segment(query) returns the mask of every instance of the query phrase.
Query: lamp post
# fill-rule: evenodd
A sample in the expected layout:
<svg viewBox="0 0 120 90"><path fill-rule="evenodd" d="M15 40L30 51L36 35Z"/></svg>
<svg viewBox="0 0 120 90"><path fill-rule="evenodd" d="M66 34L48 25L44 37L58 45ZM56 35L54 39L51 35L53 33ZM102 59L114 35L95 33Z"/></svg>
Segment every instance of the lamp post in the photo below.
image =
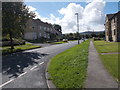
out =
<svg viewBox="0 0 120 90"><path fill-rule="evenodd" d="M75 13L76 16L77 14L77 24L78 36L78 45L79 43L79 22L78 13Z"/></svg>

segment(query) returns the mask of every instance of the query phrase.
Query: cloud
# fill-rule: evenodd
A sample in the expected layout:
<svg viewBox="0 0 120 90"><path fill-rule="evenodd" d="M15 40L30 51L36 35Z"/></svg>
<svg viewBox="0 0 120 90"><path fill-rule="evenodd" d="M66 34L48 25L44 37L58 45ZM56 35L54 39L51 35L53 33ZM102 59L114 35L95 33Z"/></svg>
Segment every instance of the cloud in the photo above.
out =
<svg viewBox="0 0 120 90"><path fill-rule="evenodd" d="M66 8L62 8L59 10L57 11L61 14L64 15L62 19L61 20L60 24L62 27L63 33L67 33L70 32L68 33L76 32L76 18L75 13L79 13L78 16L79 14L79 19L82 19L83 13L82 13L84 9L80 4L70 3Z"/></svg>
<svg viewBox="0 0 120 90"><path fill-rule="evenodd" d="M79 27L80 30L78 31L82 32L87 31L89 27L89 30L93 30L94 29L96 31L104 30L104 22L105 16L103 12L104 11L105 3L103 0L93 0L93 1L88 3L85 7L84 9L80 4L70 3L66 8L62 8L59 10L57 11L61 14L64 15L62 19L61 20L60 25L62 26L63 32L64 33L76 32L77 31L76 22L76 18L75 13L77 12L79 15L79 23L80 27L79 25L80 29Z"/></svg>
<svg viewBox="0 0 120 90"><path fill-rule="evenodd" d="M104 18L105 16L103 12L104 11L105 3L103 0L94 0L94 1L88 4L85 8L83 13L84 15L84 19L88 22L86 23L92 23L95 24L93 23L97 24L95 23L99 24L103 24L104 22ZM86 19L87 19L88 20L86 20Z"/></svg>
<svg viewBox="0 0 120 90"><path fill-rule="evenodd" d="M87 2L87 5L84 7L83 8L80 4L72 3L68 4L67 7L63 8L62 7L59 11L58 9L58 13L62 15L63 16L62 18L58 17L57 17L52 14L49 15L49 18L43 17L41 17L39 13L36 10L36 8L34 8L30 6L29 6L31 11L35 11L36 16L38 16L35 18L40 18L42 21L47 22L54 24L54 23L59 24L62 26L62 32L65 33L75 33L77 30L76 24L77 18L75 14L76 13L78 13L79 17L79 22L80 32L88 31L89 28L89 31L93 31L91 30L97 31L104 30L105 17L104 10L105 5L105 1L101 0L94 0L91 2Z"/></svg>
<svg viewBox="0 0 120 90"><path fill-rule="evenodd" d="M27 6L29 9L29 11L36 11L37 9L31 6Z"/></svg>

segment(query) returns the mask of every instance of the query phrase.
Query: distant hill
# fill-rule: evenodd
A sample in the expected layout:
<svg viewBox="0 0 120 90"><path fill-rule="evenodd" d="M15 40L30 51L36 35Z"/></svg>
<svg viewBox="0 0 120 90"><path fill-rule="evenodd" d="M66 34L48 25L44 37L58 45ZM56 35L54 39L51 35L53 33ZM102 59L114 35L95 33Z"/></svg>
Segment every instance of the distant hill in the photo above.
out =
<svg viewBox="0 0 120 90"><path fill-rule="evenodd" d="M94 34L98 35L99 34L103 34L105 32L103 31L94 31ZM93 31L88 31L90 32L86 31L87 32L83 32L79 34L85 34L83 35L88 34L93 34Z"/></svg>

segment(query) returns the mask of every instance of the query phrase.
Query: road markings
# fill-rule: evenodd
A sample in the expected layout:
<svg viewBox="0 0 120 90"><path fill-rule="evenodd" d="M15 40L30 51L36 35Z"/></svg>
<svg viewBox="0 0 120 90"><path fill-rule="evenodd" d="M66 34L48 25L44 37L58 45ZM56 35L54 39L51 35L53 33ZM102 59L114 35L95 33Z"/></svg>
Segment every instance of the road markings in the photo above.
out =
<svg viewBox="0 0 120 90"><path fill-rule="evenodd" d="M38 64L40 65L44 63L45 62L41 62L41 63Z"/></svg>
<svg viewBox="0 0 120 90"><path fill-rule="evenodd" d="M25 72L21 74L17 77L20 77L26 74L28 72Z"/></svg>
<svg viewBox="0 0 120 90"><path fill-rule="evenodd" d="M6 85L15 80L13 79L10 80L1 85L0 84L0 88L1 88ZM28 72L25 72L21 74L17 77L20 77L26 74ZM38 67L36 66L34 66L34 67L29 70L32 70L36 68ZM40 65L44 63L45 62L41 62L41 63L38 64Z"/></svg>
<svg viewBox="0 0 120 90"><path fill-rule="evenodd" d="M38 67L36 66L34 66L34 67L29 70L32 70L36 68Z"/></svg>
<svg viewBox="0 0 120 90"><path fill-rule="evenodd" d="M1 88L6 85L13 81L15 79L12 79L8 81L1 85L0 84L0 88Z"/></svg>
<svg viewBox="0 0 120 90"><path fill-rule="evenodd" d="M29 70L32 70L38 67L39 66L34 66L34 67ZM41 63L38 64L40 65L44 63L45 62L41 62Z"/></svg>

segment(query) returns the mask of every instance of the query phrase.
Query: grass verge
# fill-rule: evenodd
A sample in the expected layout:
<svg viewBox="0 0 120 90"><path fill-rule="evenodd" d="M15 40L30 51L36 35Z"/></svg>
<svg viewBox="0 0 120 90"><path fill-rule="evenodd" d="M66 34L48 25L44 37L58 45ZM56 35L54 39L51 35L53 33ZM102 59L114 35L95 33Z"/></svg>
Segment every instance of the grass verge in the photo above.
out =
<svg viewBox="0 0 120 90"><path fill-rule="evenodd" d="M84 87L84 83L86 78L87 65L88 59L88 52L89 40L86 41L69 49L59 54L52 58L50 64L48 68L48 73L49 73L51 77L50 78L53 82L57 88L82 88Z"/></svg>
<svg viewBox="0 0 120 90"><path fill-rule="evenodd" d="M25 43L27 44L23 45L14 46L14 49L12 50L11 51L10 46L2 47L2 52L1 50L2 54L7 54L20 51L32 49L36 48L40 48L42 46L38 46L31 44Z"/></svg>
<svg viewBox="0 0 120 90"><path fill-rule="evenodd" d="M69 42L65 42L61 41L62 42L54 42L50 44L60 44L67 43Z"/></svg>
<svg viewBox="0 0 120 90"><path fill-rule="evenodd" d="M117 47L120 47L120 42L110 42L104 41L100 40L102 41L94 41L94 43L96 47L98 52L101 53L105 53L116 52L120 52L120 49Z"/></svg>
<svg viewBox="0 0 120 90"><path fill-rule="evenodd" d="M112 42L100 41L94 41L95 46L103 63L106 68L111 75L118 81L120 81L119 77L118 76L118 65L120 62L118 59L118 55L120 54L113 54L115 53L111 54L100 54L103 53L107 53L116 52L120 52L120 50L118 48L120 44L120 43L116 42Z"/></svg>

